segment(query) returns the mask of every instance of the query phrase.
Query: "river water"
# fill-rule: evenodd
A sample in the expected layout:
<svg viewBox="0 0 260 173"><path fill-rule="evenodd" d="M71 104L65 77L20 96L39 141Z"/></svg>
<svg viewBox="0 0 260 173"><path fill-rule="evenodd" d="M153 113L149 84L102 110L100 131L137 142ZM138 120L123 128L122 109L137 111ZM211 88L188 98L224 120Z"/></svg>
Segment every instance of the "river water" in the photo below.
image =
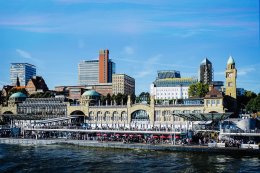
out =
<svg viewBox="0 0 260 173"><path fill-rule="evenodd" d="M56 172L124 172L122 173L131 172L135 173L142 172L154 172L158 173L163 172L232 172L260 172L260 156L237 156L221 155L202 153L174 152L145 151L141 150L104 149L100 148L90 148L74 146L62 145L32 146L25 146L0 144L0 172Z"/></svg>

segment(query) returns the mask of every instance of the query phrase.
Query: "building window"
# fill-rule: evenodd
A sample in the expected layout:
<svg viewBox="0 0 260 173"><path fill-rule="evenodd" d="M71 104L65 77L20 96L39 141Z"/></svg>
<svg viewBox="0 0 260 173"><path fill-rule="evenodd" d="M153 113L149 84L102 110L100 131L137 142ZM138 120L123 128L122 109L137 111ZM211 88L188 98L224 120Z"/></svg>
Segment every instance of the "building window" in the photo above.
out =
<svg viewBox="0 0 260 173"><path fill-rule="evenodd" d="M212 105L215 105L216 103L216 101L215 100L211 100Z"/></svg>

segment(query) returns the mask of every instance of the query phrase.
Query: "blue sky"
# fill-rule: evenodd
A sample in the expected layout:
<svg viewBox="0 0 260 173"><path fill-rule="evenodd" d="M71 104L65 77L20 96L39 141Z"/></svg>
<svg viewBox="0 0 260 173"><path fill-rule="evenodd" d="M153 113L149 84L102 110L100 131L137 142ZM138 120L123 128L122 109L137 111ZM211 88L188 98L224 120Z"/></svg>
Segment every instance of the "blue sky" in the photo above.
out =
<svg viewBox="0 0 260 173"><path fill-rule="evenodd" d="M197 76L198 69L201 61L206 57L213 63L215 80L225 80L224 73L229 55L234 57L238 71L237 86L260 93L260 73L259 68L260 64L259 39L259 0L253 0L173 0L36 0L16 0L10 1L0 0L0 55L1 59L0 68L0 86L10 84L10 77L9 70L11 62L27 62L37 66L37 75L43 76L50 90L59 85L77 85L77 65L82 60L96 59L100 49L110 49L110 56L116 64L116 72L128 74L136 79L136 92L149 91L150 85L155 79L157 70L179 70L183 77Z"/></svg>

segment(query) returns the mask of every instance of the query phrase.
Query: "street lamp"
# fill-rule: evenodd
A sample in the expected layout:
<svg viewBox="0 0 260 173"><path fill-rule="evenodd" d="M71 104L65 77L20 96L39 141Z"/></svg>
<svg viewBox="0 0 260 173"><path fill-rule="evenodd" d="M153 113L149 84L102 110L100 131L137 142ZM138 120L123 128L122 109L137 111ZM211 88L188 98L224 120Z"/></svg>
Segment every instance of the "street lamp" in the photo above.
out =
<svg viewBox="0 0 260 173"><path fill-rule="evenodd" d="M176 143L175 129L175 115L173 115L172 121L173 119L172 127L173 125L173 129L172 129L174 134L173 145L177 144Z"/></svg>

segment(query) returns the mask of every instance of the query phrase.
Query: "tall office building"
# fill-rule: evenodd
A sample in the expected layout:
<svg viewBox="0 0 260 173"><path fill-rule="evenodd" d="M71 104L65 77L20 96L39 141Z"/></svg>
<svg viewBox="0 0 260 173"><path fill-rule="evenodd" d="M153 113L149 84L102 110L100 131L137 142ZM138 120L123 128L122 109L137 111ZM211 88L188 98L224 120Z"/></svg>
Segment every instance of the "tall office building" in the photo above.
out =
<svg viewBox="0 0 260 173"><path fill-rule="evenodd" d="M12 85L14 85L15 86L17 82L17 76L19 80L21 86L26 86L28 82L32 77L36 75L36 67L34 65L27 63L11 63L10 72L10 77Z"/></svg>
<svg viewBox="0 0 260 173"><path fill-rule="evenodd" d="M115 63L110 60L112 59L109 59L109 50L100 50L99 53L99 59L97 60L93 60L81 61L78 66L78 75L79 85L95 85L101 83L112 83L112 74L115 74Z"/></svg>
<svg viewBox="0 0 260 173"><path fill-rule="evenodd" d="M199 81L205 84L211 84L211 83L213 79L213 67L211 62L206 58L201 62L199 72Z"/></svg>
<svg viewBox="0 0 260 173"><path fill-rule="evenodd" d="M113 74L113 75L112 79L113 77L112 86L113 94L118 94L118 93L130 95L133 94L135 94L135 79L125 74Z"/></svg>
<svg viewBox="0 0 260 173"><path fill-rule="evenodd" d="M99 83L111 83L112 81L112 74L115 74L115 63L110 60L109 57L109 50L100 50L99 53Z"/></svg>
<svg viewBox="0 0 260 173"><path fill-rule="evenodd" d="M99 61L97 60L90 60L86 61L81 61L78 65L78 75L79 85L87 85L98 84L99 82Z"/></svg>

